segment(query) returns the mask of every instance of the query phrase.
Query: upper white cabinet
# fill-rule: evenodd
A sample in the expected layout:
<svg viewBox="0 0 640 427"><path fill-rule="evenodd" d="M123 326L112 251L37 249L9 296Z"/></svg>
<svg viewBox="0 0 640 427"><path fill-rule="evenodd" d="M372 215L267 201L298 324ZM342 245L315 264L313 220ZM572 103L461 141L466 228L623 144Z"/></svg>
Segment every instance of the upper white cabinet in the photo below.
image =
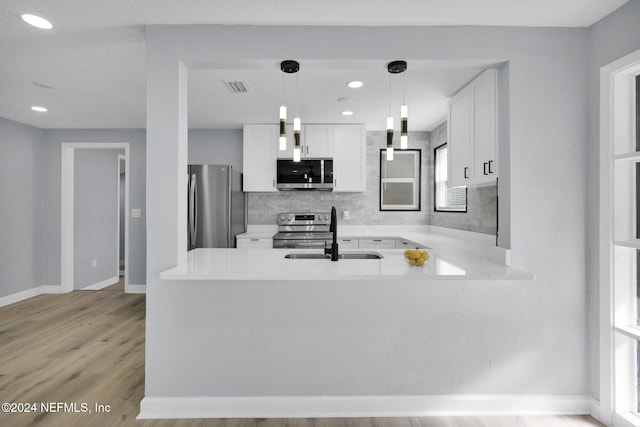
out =
<svg viewBox="0 0 640 427"><path fill-rule="evenodd" d="M305 125L302 130L304 142L302 148L302 156L308 158L331 158L334 154L334 130L336 126L332 125Z"/></svg>
<svg viewBox="0 0 640 427"><path fill-rule="evenodd" d="M364 192L366 188L366 129L364 125L334 125L334 192Z"/></svg>
<svg viewBox="0 0 640 427"><path fill-rule="evenodd" d="M495 183L497 176L497 74L496 70L490 69L485 71L454 96L449 102L448 115L448 145L449 149L448 182L449 187L484 185Z"/></svg>
<svg viewBox="0 0 640 427"><path fill-rule="evenodd" d="M303 125L301 131L300 139L301 151L301 158L332 158L334 154L334 125ZM286 142L287 140L286 150L277 149L277 158L293 158L294 136L293 125L286 125Z"/></svg>
<svg viewBox="0 0 640 427"><path fill-rule="evenodd" d="M334 174L334 192L364 192L366 188L366 130L364 125L360 124L320 125L311 124L302 126L301 141L301 158L332 158ZM274 124L246 124L243 129L243 151L244 191L253 192L266 192L277 191L275 183L276 179L276 159L281 158L293 158L293 131L292 126L287 125L287 151L279 151L279 126Z"/></svg>
<svg viewBox="0 0 640 427"><path fill-rule="evenodd" d="M279 134L279 129L277 125L261 124L243 126L243 191L248 192L276 192L276 152Z"/></svg>

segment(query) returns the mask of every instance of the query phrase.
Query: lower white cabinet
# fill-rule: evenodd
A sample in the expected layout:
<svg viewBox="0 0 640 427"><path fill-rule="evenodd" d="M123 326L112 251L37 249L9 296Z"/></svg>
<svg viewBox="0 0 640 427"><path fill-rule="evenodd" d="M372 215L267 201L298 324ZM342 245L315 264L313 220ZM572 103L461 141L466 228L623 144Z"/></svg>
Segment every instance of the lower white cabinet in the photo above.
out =
<svg viewBox="0 0 640 427"><path fill-rule="evenodd" d="M273 238L268 238L260 237L262 238L250 237L237 237L237 248L273 248Z"/></svg>
<svg viewBox="0 0 640 427"><path fill-rule="evenodd" d="M339 248L346 249L355 249L359 248L359 239L357 238L338 238L338 240Z"/></svg>
<svg viewBox="0 0 640 427"><path fill-rule="evenodd" d="M396 249L396 238L359 238L359 249Z"/></svg>

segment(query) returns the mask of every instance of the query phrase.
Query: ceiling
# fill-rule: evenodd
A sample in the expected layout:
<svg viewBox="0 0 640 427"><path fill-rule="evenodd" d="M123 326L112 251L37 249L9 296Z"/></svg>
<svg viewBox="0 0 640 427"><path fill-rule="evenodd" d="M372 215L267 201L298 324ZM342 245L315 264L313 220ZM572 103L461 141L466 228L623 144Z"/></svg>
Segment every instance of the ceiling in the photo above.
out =
<svg viewBox="0 0 640 427"><path fill-rule="evenodd" d="M43 128L145 128L145 24L353 25L471 25L587 27L621 6L628 0L461 0L326 0L321 2L304 0L108 0L0 0L0 117ZM480 70L413 70L410 63L405 73L391 76L384 70L307 70L302 63L298 75L284 75L278 70L193 70L189 77L189 126L196 128L238 128L242 122L271 122L284 98L292 114L296 109L295 78L298 82L297 110L306 123L366 122L369 129L384 129L391 93L394 116L404 93L409 106L410 128L414 130L430 130L444 119L447 99L477 74ZM42 15L53 22L54 28L49 31L32 28L19 19L19 15L26 12ZM223 81L245 81L251 90L248 94L231 94ZM354 78L366 83L362 89L350 89L345 84ZM34 105L46 106L49 112L38 113L29 109ZM354 111L352 118L345 118L338 113L346 109Z"/></svg>

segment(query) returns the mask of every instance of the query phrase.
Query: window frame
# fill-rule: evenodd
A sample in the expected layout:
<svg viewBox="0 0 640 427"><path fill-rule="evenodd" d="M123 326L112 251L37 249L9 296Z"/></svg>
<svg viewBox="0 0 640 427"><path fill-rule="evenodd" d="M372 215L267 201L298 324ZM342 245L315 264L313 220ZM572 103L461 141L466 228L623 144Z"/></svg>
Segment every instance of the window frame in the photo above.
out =
<svg viewBox="0 0 640 427"><path fill-rule="evenodd" d="M447 187L445 186L447 193L453 188L464 188L464 192L465 204L463 209L450 206L442 207L438 207L438 181L437 177L438 167L437 168L438 160L438 152L446 146L447 152L447 156L449 155L448 150L448 143L446 142L433 149L433 190L434 188L433 197L433 204L434 212L468 213L468 190L466 186L456 187ZM447 195L447 200L449 200L448 193Z"/></svg>

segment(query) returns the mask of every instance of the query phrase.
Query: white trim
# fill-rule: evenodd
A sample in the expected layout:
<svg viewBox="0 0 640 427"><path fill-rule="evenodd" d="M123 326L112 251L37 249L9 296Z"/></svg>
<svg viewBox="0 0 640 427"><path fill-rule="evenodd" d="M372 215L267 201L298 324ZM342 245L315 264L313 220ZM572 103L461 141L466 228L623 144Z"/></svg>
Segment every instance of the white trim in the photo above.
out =
<svg viewBox="0 0 640 427"><path fill-rule="evenodd" d="M615 413L613 416L613 426L618 427L636 427L640 426L640 419L631 415L626 416Z"/></svg>
<svg viewBox="0 0 640 427"><path fill-rule="evenodd" d="M614 357L614 276L613 264L614 258L614 245L621 242L614 242L613 216L614 196L613 162L615 158L622 159L633 158L636 154L616 153L614 146L617 115L620 102L617 81L640 63L640 49L601 68L600 73L600 178L599 239L599 314L599 354L600 396L599 420L609 426L614 418L618 418L614 412L616 408L615 402Z"/></svg>
<svg viewBox="0 0 640 427"><path fill-rule="evenodd" d="M0 297L0 307L2 307L22 301L42 294L57 294L61 293L59 286L45 285L37 287L18 292L17 293L2 297Z"/></svg>
<svg viewBox="0 0 640 427"><path fill-rule="evenodd" d="M110 278L94 284L86 286L86 287L79 289L82 290L99 290L114 284L118 282L120 277L116 276L111 278Z"/></svg>
<svg viewBox="0 0 640 427"><path fill-rule="evenodd" d="M74 289L73 278L74 267L73 263L74 243L74 154L76 149L101 149L124 150L125 164L125 264L124 284L125 292L129 292L128 288L129 274L128 270L130 254L130 213L130 143L124 142L84 143L72 143L62 142L61 147L61 286L61 292L70 292ZM119 266L119 253L117 258Z"/></svg>
<svg viewBox="0 0 640 427"><path fill-rule="evenodd" d="M127 288L125 289L125 293L138 294L146 294L146 285L142 284L129 284Z"/></svg>
<svg viewBox="0 0 640 427"><path fill-rule="evenodd" d="M222 418L308 418L339 417L392 417L427 416L513 415L585 415L590 413L590 398L586 396L510 395L425 395L423 396L307 396L221 397L144 397L140 405L139 419Z"/></svg>

